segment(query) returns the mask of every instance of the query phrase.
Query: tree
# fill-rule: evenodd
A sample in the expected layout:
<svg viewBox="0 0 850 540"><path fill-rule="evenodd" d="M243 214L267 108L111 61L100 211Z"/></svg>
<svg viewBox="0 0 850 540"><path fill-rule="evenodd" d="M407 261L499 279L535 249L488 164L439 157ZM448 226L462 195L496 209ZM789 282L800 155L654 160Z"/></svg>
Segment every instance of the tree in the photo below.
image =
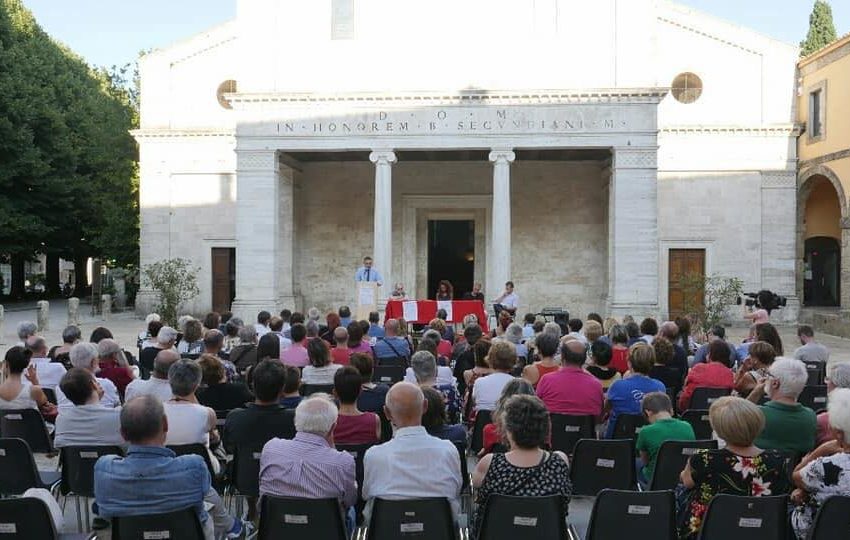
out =
<svg viewBox="0 0 850 540"><path fill-rule="evenodd" d="M809 28L806 39L800 43L801 52L801 56L807 56L826 46L836 40L837 36L833 21L831 6L824 0L816 0L809 18Z"/></svg>
<svg viewBox="0 0 850 540"><path fill-rule="evenodd" d="M697 323L704 332L723 321L729 306L736 303L743 290L743 282L737 278L727 278L717 275L709 276L693 273L684 275L680 280L685 301L684 309L685 313L694 317ZM704 302L697 302L700 298Z"/></svg>
<svg viewBox="0 0 850 540"><path fill-rule="evenodd" d="M158 303L154 310L160 314L163 322L176 327L178 311L180 304L196 297L200 292L197 283L197 274L200 269L191 265L190 261L180 258L162 260L144 267L143 274L148 286L158 294Z"/></svg>

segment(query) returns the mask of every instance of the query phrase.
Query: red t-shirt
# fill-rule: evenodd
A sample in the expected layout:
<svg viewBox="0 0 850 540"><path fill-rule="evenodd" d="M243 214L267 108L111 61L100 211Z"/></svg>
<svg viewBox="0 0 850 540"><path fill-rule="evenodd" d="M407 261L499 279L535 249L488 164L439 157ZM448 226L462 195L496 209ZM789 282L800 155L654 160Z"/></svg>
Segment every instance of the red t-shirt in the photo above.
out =
<svg viewBox="0 0 850 540"><path fill-rule="evenodd" d="M556 372L548 374L540 379L536 388L537 395L543 402L550 413L581 416L586 415L599 416L602 411L604 398L601 382L591 374L576 366L565 366Z"/></svg>
<svg viewBox="0 0 850 540"><path fill-rule="evenodd" d="M719 362L708 362L706 363L699 363L692 367L687 375L684 388L679 398L679 410L683 411L687 410L692 396L695 389L699 387L720 388L725 388L732 389L734 386L734 378L731 369Z"/></svg>
<svg viewBox="0 0 850 540"><path fill-rule="evenodd" d="M331 350L332 360L333 363L338 364L345 366L349 365L349 360L353 350L346 348L344 349L334 348Z"/></svg>
<svg viewBox="0 0 850 540"><path fill-rule="evenodd" d="M376 432L379 421L377 414L370 412L366 412L360 415L338 415L337 424L334 430L334 442L340 444L367 444L380 442Z"/></svg>
<svg viewBox="0 0 850 540"><path fill-rule="evenodd" d="M122 367L111 361L110 361L100 363L100 370L98 374L99 377L107 379L114 383L119 393L119 395L123 397L126 387L134 379L128 367Z"/></svg>
<svg viewBox="0 0 850 540"><path fill-rule="evenodd" d="M629 352L628 348L622 348L612 347L612 358L609 367L617 370L622 375L629 369L628 362L628 356Z"/></svg>

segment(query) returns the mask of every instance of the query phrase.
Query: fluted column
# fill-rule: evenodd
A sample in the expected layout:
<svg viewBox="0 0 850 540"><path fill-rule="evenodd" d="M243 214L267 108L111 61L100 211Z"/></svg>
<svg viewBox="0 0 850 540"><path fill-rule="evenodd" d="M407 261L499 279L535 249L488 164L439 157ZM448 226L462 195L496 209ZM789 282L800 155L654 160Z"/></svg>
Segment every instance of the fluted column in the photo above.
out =
<svg viewBox="0 0 850 540"><path fill-rule="evenodd" d="M374 266L381 274L383 278L383 292L378 294L383 298L393 287L392 264L392 165L397 161L395 153L391 150L376 150L370 153L370 161L375 164L375 188L373 254Z"/></svg>
<svg viewBox="0 0 850 540"><path fill-rule="evenodd" d="M487 290L488 300L497 297L504 289L505 282L511 280L511 201L510 168L511 164L515 159L515 153L508 149L495 149L489 153L489 159L493 164L493 190L491 220L490 254Z"/></svg>

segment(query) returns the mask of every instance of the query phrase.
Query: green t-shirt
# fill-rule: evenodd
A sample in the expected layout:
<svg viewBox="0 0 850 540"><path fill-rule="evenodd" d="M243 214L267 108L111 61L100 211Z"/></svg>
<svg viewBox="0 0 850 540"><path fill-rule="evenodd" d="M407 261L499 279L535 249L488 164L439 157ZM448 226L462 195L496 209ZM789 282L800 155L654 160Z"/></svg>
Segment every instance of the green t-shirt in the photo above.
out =
<svg viewBox="0 0 850 540"><path fill-rule="evenodd" d="M758 448L807 453L815 447L816 426L816 415L812 410L799 404L789 405L773 401L770 401L760 407L766 420L764 429L754 443Z"/></svg>
<svg viewBox="0 0 850 540"><path fill-rule="evenodd" d="M653 474L657 456L661 446L666 441L695 440L695 435L692 426L687 422L674 418L668 418L659 420L652 424L642 428L638 435L637 439L636 448L638 452L643 451L649 453L649 461L646 467L644 476L648 479L651 479Z"/></svg>

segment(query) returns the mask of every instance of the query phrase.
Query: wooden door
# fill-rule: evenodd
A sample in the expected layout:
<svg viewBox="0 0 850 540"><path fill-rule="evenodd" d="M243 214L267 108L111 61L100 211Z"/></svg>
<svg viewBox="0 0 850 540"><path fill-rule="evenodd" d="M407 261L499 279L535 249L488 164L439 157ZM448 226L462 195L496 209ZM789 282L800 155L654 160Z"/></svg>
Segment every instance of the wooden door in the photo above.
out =
<svg viewBox="0 0 850 540"><path fill-rule="evenodd" d="M696 306L703 306L704 299L700 293L692 289L688 292L683 285L683 278L690 275L705 278L705 249L669 249L668 299L668 311L670 319L685 315L685 305ZM686 294L692 295L686 299Z"/></svg>
<svg viewBox="0 0 850 540"><path fill-rule="evenodd" d="M235 297L235 248L212 248L212 300L213 310L219 312L229 311L233 300Z"/></svg>

